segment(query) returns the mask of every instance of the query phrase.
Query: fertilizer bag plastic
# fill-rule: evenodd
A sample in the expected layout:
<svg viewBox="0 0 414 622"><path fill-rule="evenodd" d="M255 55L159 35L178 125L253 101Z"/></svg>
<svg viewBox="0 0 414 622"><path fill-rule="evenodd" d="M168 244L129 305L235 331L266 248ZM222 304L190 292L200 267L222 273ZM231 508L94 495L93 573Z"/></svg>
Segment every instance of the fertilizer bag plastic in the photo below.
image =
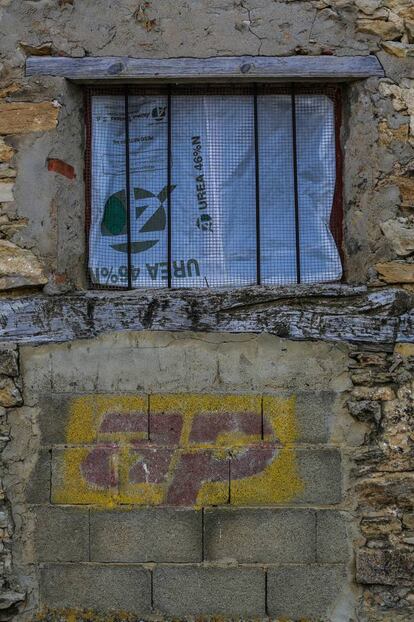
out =
<svg viewBox="0 0 414 622"><path fill-rule="evenodd" d="M217 96L213 95L171 96L171 178L168 186L168 129L167 96L129 96L130 220L133 287L161 287L167 285L167 205L170 198L171 216L172 286L176 287L252 285L257 282L256 182L253 97L248 95ZM325 95L296 95L299 213L300 268L302 282L333 281L341 277L341 261L329 227L335 183L335 147L333 102ZM89 240L89 268L92 282L97 285L127 287L128 245L126 207L125 140L125 102L122 96L93 96L92 104L91 222ZM261 283L281 284L297 282L291 97L284 95L264 95L258 97L259 202Z"/></svg>

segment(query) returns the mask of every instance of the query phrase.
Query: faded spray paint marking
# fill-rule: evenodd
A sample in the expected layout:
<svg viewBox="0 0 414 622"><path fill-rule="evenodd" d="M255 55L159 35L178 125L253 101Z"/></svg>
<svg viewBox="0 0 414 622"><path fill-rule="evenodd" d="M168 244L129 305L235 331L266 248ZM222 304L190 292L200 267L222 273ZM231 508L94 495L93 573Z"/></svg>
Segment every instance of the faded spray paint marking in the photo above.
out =
<svg viewBox="0 0 414 622"><path fill-rule="evenodd" d="M67 435L68 448L61 451L55 462L52 501L56 503L93 504L109 507L123 504L203 506L230 503L236 505L282 503L291 500L303 491L304 486L298 472L294 443L297 438L297 423L295 411L295 397L283 398L272 396L226 395L183 395L130 396L94 395L77 398L71 404Z"/></svg>

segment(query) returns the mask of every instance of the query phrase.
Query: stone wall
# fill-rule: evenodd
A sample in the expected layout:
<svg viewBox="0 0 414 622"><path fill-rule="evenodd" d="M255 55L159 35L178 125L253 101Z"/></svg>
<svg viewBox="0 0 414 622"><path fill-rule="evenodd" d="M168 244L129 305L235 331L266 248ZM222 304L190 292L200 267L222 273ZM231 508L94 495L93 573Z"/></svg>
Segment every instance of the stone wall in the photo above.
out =
<svg viewBox="0 0 414 622"><path fill-rule="evenodd" d="M326 619L332 621L408 621L414 618L413 567L413 345L398 342L401 324L405 341L413 341L409 321L400 319L410 309L414 282L414 11L411 0L265 0L149 2L123 0L101 4L76 0L0 0L0 325L9 342L0 348L0 401L2 465L0 518L2 579L0 595L0 619L97 619L89 609L105 610L97 618L220 616ZM23 66L28 55L171 57L239 55L378 55L386 76L343 86L344 250L346 282L370 287L365 297L339 289L298 290L297 296L284 290L227 299L211 292L209 300L223 300L205 320L203 297L169 306L163 299L140 298L139 329L151 326L153 315L162 314L156 329L175 325L175 312L196 333L106 333L109 326L103 307L117 317L116 330L130 329L133 298L92 299L86 295L83 159L84 140L82 87L57 78L26 78ZM286 337L316 340L299 342L267 335L206 333L227 322L231 330L271 331ZM191 485L182 497L179 484L190 475ZM30 343L49 340L68 342L32 347ZM389 296L388 284L398 290Z"/></svg>
<svg viewBox="0 0 414 622"><path fill-rule="evenodd" d="M7 620L18 612L18 606L22 605L25 599L25 594L13 573L12 546L12 541L15 525L13 512L6 492L5 479L9 464L2 454L10 440L10 427L8 417L15 407L20 406L22 402L21 389L21 381L19 371L17 348L12 347L5 347L0 350L1 392L0 391L1 417L0 448L1 454L0 513L0 532L1 536L0 557L1 579L0 602L0 610Z"/></svg>
<svg viewBox="0 0 414 622"><path fill-rule="evenodd" d="M367 620L408 620L414 616L413 575L414 571L413 518L414 480L412 470L413 455L412 450L414 402L413 385L414 347L407 344L397 344L393 353L377 352L355 352L351 354L350 368L353 387L348 404L349 412L358 420L368 424L369 429L363 445L355 456L351 476L354 481L355 499L355 508L360 530L360 538L356 551L356 581L364 587L361 610L365 612Z"/></svg>
<svg viewBox="0 0 414 622"><path fill-rule="evenodd" d="M354 282L413 284L412 258L414 239L412 218L414 125L412 57L414 52L413 33L414 16L411 0L322 0L274 2L222 2L212 8L207 1L200 4L125 1L109 5L103 15L97 6L78 2L61 2L50 0L9 2L1 0L3 47L0 92L0 160L0 222L3 289L46 284L45 292L54 293L85 286L84 262L83 115L82 89L61 79L24 77L24 65L27 55L46 54L80 56L126 55L147 57L208 56L239 54L288 55L347 55L376 53L385 69L386 78L367 80L344 89L344 126L343 137L345 177L345 264L347 281Z"/></svg>

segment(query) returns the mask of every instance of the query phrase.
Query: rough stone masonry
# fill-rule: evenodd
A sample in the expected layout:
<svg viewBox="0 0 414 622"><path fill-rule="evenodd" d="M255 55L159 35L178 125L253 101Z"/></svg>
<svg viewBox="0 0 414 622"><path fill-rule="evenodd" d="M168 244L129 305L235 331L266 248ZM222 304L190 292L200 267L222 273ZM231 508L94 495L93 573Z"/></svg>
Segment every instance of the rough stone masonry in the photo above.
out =
<svg viewBox="0 0 414 622"><path fill-rule="evenodd" d="M22 621L221 619L325 620L331 622L407 622L414 619L414 539L413 420L414 318L414 7L411 0L270 0L164 1L0 0L0 326L1 566L0 619ZM238 56L361 56L376 54L386 75L343 85L344 284L223 291L97 293L86 291L83 87L61 78L25 76L25 61L28 56L125 56L151 58Z"/></svg>

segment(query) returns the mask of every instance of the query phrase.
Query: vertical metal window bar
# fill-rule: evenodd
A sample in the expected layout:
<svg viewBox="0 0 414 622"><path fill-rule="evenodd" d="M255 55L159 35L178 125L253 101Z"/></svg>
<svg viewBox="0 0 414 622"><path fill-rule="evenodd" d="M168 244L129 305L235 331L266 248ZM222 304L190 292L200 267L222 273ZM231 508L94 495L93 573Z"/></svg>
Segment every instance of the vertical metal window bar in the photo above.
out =
<svg viewBox="0 0 414 622"><path fill-rule="evenodd" d="M261 256L260 233L260 179L259 156L258 118L257 84L255 82L254 87L254 92L253 96L254 100L254 141L255 163L255 191L256 213L256 262L257 284L261 285Z"/></svg>
<svg viewBox="0 0 414 622"><path fill-rule="evenodd" d="M167 100L167 191L167 268L167 280L168 288L172 288L172 213L171 202L172 170L172 125L171 120L172 116L171 103L172 99L171 94L171 85L168 85Z"/></svg>
<svg viewBox="0 0 414 622"><path fill-rule="evenodd" d="M132 289L132 264L131 241L131 225L130 202L130 157L129 122L129 90L127 85L124 90L124 100L125 104L124 108L125 112L125 169L126 191L126 213L127 235L127 257L128 279L128 289Z"/></svg>
<svg viewBox="0 0 414 622"><path fill-rule="evenodd" d="M299 211L298 173L297 148L296 114L296 100L295 85L291 84L291 99L292 121L292 145L293 165L294 187L295 222L296 253L296 270L297 284L301 283L300 249Z"/></svg>

